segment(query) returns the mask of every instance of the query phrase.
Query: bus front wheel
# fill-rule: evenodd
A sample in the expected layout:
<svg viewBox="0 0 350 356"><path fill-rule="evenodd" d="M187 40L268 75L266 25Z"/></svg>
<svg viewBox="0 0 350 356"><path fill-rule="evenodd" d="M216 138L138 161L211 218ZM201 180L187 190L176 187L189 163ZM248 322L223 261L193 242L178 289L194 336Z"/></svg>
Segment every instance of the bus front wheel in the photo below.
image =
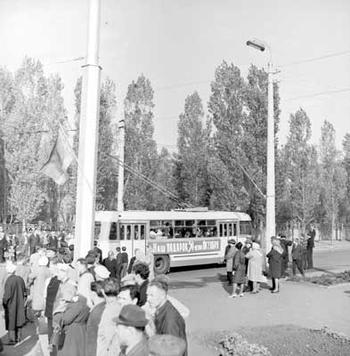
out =
<svg viewBox="0 0 350 356"><path fill-rule="evenodd" d="M165 255L157 255L159 256L155 256L155 260L154 264L155 268L155 273L158 274L165 274L169 272L170 266L170 261L169 256Z"/></svg>

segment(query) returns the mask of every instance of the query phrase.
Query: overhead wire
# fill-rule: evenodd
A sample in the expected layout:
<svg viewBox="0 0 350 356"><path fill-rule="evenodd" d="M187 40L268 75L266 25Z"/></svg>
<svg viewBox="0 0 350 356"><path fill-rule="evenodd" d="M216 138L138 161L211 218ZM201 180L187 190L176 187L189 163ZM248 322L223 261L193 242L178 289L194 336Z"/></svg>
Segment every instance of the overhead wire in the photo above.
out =
<svg viewBox="0 0 350 356"><path fill-rule="evenodd" d="M125 163L126 162L121 162L119 158L115 156L108 154L105 153L105 155L117 161L119 166L120 165L125 168L131 173L135 175L139 178L153 187L168 197L172 199L177 202L180 206L189 207L193 207L193 206L187 203L182 202L176 195L167 189L151 180L146 176L141 173Z"/></svg>

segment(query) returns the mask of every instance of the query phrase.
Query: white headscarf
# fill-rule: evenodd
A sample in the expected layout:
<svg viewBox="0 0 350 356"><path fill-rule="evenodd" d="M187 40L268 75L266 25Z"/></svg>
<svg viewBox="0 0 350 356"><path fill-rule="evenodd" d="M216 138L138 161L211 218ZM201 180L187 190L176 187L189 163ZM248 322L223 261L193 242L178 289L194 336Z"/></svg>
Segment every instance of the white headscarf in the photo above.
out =
<svg viewBox="0 0 350 356"><path fill-rule="evenodd" d="M259 255L260 254L261 257L262 255L262 253L260 251L260 245L258 243L254 242L252 244L252 250L256 251Z"/></svg>

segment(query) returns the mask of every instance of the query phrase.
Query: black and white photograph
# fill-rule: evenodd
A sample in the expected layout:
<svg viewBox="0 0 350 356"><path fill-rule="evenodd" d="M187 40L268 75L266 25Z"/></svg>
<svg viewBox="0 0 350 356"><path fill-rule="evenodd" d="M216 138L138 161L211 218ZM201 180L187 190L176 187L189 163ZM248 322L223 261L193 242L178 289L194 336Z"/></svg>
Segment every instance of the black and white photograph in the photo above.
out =
<svg viewBox="0 0 350 356"><path fill-rule="evenodd" d="M0 356L350 356L350 0L0 0Z"/></svg>

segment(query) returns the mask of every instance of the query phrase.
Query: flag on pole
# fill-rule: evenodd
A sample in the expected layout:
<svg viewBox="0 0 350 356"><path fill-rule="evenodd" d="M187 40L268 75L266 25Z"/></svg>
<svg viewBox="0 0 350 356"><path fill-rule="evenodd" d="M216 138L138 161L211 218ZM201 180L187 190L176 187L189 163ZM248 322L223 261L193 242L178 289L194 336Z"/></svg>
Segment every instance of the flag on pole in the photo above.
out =
<svg viewBox="0 0 350 356"><path fill-rule="evenodd" d="M72 161L74 157L73 152L68 141L60 130L57 138L51 152L48 160L42 167L40 171L54 180L57 184L61 185L65 183L68 179L67 170Z"/></svg>

